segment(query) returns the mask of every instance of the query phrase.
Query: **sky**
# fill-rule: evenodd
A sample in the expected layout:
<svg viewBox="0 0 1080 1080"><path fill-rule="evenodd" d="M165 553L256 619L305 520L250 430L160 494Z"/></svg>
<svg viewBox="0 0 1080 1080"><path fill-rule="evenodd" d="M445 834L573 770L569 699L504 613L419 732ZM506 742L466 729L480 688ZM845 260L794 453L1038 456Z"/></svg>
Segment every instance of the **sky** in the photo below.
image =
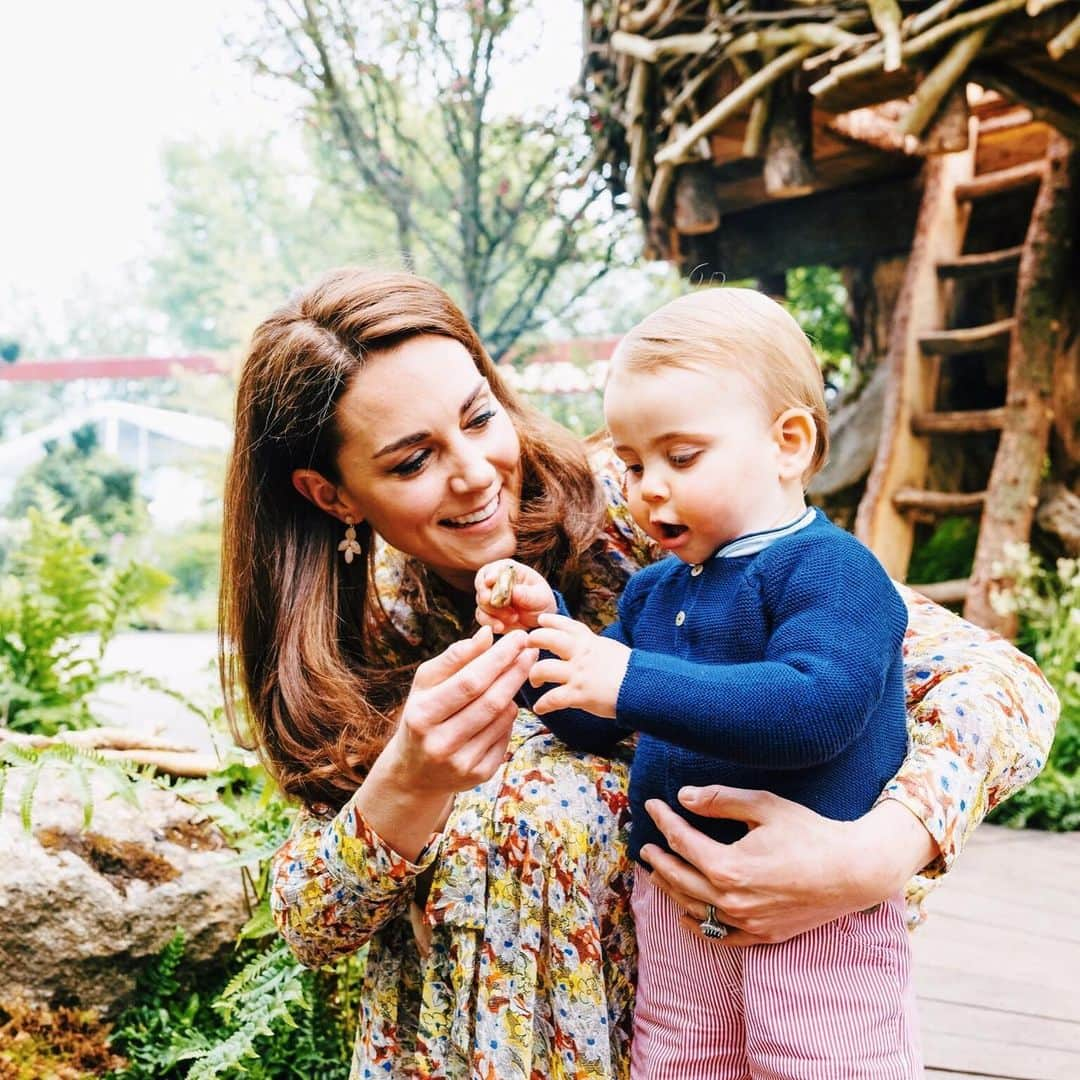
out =
<svg viewBox="0 0 1080 1080"><path fill-rule="evenodd" d="M240 28L253 10L251 0L34 0L28 3L0 0L0 337L8 304L25 304L40 310L48 321L88 279L100 288L125 279L126 268L155 249L153 205L164 196L161 150L171 140L201 139L210 145L230 135L288 131L290 106L270 100L233 58L223 41L226 30ZM543 101L572 84L579 68L580 0L544 0L545 14L538 53L526 65L516 66L513 89L525 104Z"/></svg>

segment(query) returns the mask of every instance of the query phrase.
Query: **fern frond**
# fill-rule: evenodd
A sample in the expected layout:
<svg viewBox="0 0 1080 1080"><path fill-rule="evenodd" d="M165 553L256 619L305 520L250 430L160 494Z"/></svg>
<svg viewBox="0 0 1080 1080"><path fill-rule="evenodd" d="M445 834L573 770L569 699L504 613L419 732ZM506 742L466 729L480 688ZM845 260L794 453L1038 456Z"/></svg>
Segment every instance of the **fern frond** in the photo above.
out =
<svg viewBox="0 0 1080 1080"><path fill-rule="evenodd" d="M265 951L258 954L231 978L219 995L220 999L228 999L234 997L243 989L256 982L268 969L285 964L295 965L297 975L302 971L301 965L292 956L284 939L278 939Z"/></svg>
<svg viewBox="0 0 1080 1080"><path fill-rule="evenodd" d="M44 766L44 761L39 759L31 768L27 776L25 785L20 797L20 817L24 830L29 833L32 828L32 811L34 795Z"/></svg>

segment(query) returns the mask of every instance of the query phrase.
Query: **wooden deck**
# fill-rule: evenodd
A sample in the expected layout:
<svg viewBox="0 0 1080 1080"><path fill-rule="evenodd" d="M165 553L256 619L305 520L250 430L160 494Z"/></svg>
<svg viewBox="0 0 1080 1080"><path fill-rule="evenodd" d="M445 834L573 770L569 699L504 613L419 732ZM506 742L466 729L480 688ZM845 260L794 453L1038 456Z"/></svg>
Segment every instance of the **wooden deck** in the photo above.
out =
<svg viewBox="0 0 1080 1080"><path fill-rule="evenodd" d="M946 883L928 899L929 921L914 935L914 947L927 1080L1080 1080L1080 833L1053 834L986 826L979 829Z"/></svg>

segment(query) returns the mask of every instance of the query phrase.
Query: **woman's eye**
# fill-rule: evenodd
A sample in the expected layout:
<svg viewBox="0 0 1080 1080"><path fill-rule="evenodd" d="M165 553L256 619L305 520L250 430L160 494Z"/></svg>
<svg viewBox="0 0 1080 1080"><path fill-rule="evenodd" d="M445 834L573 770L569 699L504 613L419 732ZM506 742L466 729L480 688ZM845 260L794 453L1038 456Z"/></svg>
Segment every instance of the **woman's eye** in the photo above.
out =
<svg viewBox="0 0 1080 1080"><path fill-rule="evenodd" d="M629 464L625 466L627 475L632 476L636 478L641 476L643 473L643 466L639 464Z"/></svg>
<svg viewBox="0 0 1080 1080"><path fill-rule="evenodd" d="M486 410L469 419L467 427L471 429L477 429L486 426L495 415L494 410Z"/></svg>
<svg viewBox="0 0 1080 1080"><path fill-rule="evenodd" d="M393 467L391 471L394 475L403 476L408 476L416 473L422 468L430 454L430 450L425 449L418 452Z"/></svg>

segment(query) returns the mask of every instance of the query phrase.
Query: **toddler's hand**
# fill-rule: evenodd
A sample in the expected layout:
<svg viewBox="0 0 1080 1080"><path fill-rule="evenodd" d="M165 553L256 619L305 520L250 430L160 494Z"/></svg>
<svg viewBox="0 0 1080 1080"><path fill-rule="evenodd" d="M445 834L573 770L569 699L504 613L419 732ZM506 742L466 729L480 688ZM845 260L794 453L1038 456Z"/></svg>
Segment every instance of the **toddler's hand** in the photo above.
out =
<svg viewBox="0 0 1080 1080"><path fill-rule="evenodd" d="M595 634L581 623L558 614L544 614L537 619L540 627L529 634L529 644L554 654L561 659L544 658L537 661L530 670L529 681L534 687L549 683L559 684L556 688L545 693L533 706L533 711L538 715L569 707L580 708L600 717L615 718L619 691L629 662L631 650L624 644Z"/></svg>
<svg viewBox="0 0 1080 1080"><path fill-rule="evenodd" d="M501 634L516 628L530 629L538 625L537 619L541 613L557 611L554 594L544 577L530 567L511 560L500 560L484 565L477 573L475 580L477 603L476 617L479 624L491 626L494 632Z"/></svg>

